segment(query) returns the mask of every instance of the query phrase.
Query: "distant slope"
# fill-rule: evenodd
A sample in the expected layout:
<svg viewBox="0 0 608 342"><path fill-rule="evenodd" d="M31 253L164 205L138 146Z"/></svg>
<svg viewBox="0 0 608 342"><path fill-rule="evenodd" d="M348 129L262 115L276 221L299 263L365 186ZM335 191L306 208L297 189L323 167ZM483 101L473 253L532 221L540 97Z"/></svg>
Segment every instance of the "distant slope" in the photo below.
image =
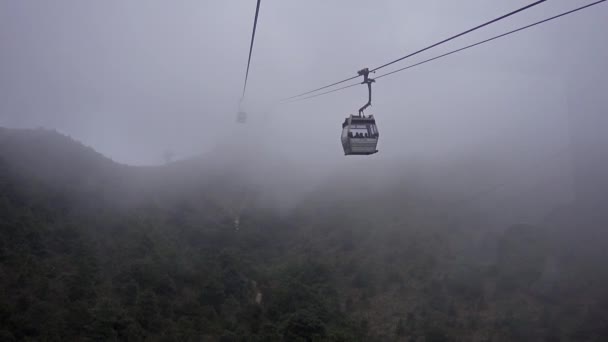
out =
<svg viewBox="0 0 608 342"><path fill-rule="evenodd" d="M53 131L0 129L0 340L249 341L571 341L604 341L608 335L608 271L605 266L607 243L605 214L573 203L549 215L542 225L511 224L501 229L489 229L491 220L475 205L455 205L462 195L457 185L432 181L467 171L464 166L434 170L438 176L429 175L425 168L389 168L393 175L370 173L368 168L354 169L348 177L339 171L317 187L302 190L294 166L277 158L259 167L248 158L262 158L234 146L222 147L212 154L157 167L134 167L118 164L77 142ZM477 173L465 176L492 182L493 167L476 166ZM298 198L285 210L275 210L282 198ZM372 181L356 182L370 176ZM281 171L273 178L270 171Z"/></svg>
<svg viewBox="0 0 608 342"><path fill-rule="evenodd" d="M17 171L26 175L50 182L82 182L88 177L103 177L108 178L127 168L119 165L88 147L74 140L55 131L40 129L33 130L27 129L12 129L0 128L0 156Z"/></svg>
<svg viewBox="0 0 608 342"><path fill-rule="evenodd" d="M289 266L271 267L271 262L277 263L285 239L282 221L268 209L255 208L255 201L239 202L242 180L210 171L200 160L185 161L162 167L137 168L117 164L77 142L52 131L1 129L0 137L0 339L4 341L19 340L188 340L233 341L247 336L262 341L297 340L298 336L342 336L342 340L353 340L355 330L333 303L337 292L332 289L325 266L315 266L293 260ZM245 206L236 213L243 216L239 232L234 227L234 207ZM259 297L268 287L282 295ZM296 294L300 298L298 308L288 304ZM317 273L321 276L317 280L308 277Z"/></svg>
<svg viewBox="0 0 608 342"><path fill-rule="evenodd" d="M92 197L107 204L126 206L141 205L144 201L157 200L177 199L184 196L191 198L215 198L218 205L229 211L233 211L242 206L243 197L247 197L246 201L251 198L263 197L271 205L278 205L281 201L280 189L289 188L292 192L296 192L295 176L289 177L293 172L287 164L276 165L268 162L253 166L246 157L251 152L251 158L260 158L260 152L239 150L239 154L234 146L221 146L210 154L158 166L138 167L119 164L77 141L53 130L39 129L9 129L0 127L0 158L10 169L12 173L26 179L36 180L76 197L86 202ZM279 175L271 178L266 176L273 167Z"/></svg>

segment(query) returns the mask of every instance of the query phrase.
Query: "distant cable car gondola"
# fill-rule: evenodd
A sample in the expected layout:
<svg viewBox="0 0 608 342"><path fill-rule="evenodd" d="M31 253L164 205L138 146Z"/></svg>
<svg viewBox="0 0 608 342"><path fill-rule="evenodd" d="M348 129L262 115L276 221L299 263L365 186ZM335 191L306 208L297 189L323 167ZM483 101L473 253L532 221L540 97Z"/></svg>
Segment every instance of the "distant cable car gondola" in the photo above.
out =
<svg viewBox="0 0 608 342"><path fill-rule="evenodd" d="M243 101L244 97L242 97L241 98L238 105L238 110L236 120L237 123L243 124L247 122L247 114L245 110L243 108ZM244 96L244 92L243 95Z"/></svg>
<svg viewBox="0 0 608 342"><path fill-rule="evenodd" d="M376 148L378 143L379 135L374 116L373 115L365 116L363 111L371 105L371 84L375 81L368 77L370 69L366 68L357 72L364 77L362 84L367 84L368 88L368 101L359 111L359 115L351 115L347 117L342 125L342 131L341 140L345 155L369 155L378 152Z"/></svg>
<svg viewBox="0 0 608 342"><path fill-rule="evenodd" d="M239 123L246 123L247 119L247 117L246 112L242 111L239 111L237 115L236 122Z"/></svg>

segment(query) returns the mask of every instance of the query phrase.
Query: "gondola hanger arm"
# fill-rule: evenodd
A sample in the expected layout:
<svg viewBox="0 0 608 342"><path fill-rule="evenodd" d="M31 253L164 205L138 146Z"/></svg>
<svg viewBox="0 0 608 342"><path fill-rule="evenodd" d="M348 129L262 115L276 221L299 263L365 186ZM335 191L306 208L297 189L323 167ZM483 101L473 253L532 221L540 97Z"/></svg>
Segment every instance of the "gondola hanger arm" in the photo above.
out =
<svg viewBox="0 0 608 342"><path fill-rule="evenodd" d="M364 106L359 109L359 115L360 117L364 117L364 110L371 106L372 94L372 89L371 85L375 82L375 80L371 78L369 78L369 74L370 72L369 68L365 68L358 71L358 75L363 76L364 78L363 82L360 84L367 84L368 90L368 101Z"/></svg>

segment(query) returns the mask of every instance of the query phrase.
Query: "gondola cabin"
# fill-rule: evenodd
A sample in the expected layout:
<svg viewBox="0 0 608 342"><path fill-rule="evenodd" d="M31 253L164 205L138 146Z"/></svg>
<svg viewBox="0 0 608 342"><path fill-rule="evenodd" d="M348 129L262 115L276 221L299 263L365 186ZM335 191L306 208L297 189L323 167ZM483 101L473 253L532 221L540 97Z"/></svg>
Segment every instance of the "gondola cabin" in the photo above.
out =
<svg viewBox="0 0 608 342"><path fill-rule="evenodd" d="M346 118L343 124L341 139L345 155L369 155L378 152L376 148L377 146L379 135L374 117L370 115L366 117L362 115L362 116L351 115Z"/></svg>

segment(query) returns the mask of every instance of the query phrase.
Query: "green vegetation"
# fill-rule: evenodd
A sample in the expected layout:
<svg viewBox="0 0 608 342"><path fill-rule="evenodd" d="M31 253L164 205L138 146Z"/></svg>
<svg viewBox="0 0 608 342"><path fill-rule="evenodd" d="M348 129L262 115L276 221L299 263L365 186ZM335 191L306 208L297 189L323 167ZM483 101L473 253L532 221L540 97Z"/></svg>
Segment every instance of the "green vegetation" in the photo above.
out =
<svg viewBox="0 0 608 342"><path fill-rule="evenodd" d="M163 184L168 175L161 170L122 167L64 137L48 131L0 131L0 340L191 341L520 341L604 341L608 333L608 269L603 265L606 239L590 239L595 227L549 217L543 227L515 225L503 231L486 230L449 220L441 207L426 203L414 206L415 201L395 200L394 194L376 194L371 212L356 210L360 202L316 192L287 215L252 205L243 211L238 231L229 215L213 199L212 182L181 188L173 183ZM328 192L342 193L339 183Z"/></svg>

